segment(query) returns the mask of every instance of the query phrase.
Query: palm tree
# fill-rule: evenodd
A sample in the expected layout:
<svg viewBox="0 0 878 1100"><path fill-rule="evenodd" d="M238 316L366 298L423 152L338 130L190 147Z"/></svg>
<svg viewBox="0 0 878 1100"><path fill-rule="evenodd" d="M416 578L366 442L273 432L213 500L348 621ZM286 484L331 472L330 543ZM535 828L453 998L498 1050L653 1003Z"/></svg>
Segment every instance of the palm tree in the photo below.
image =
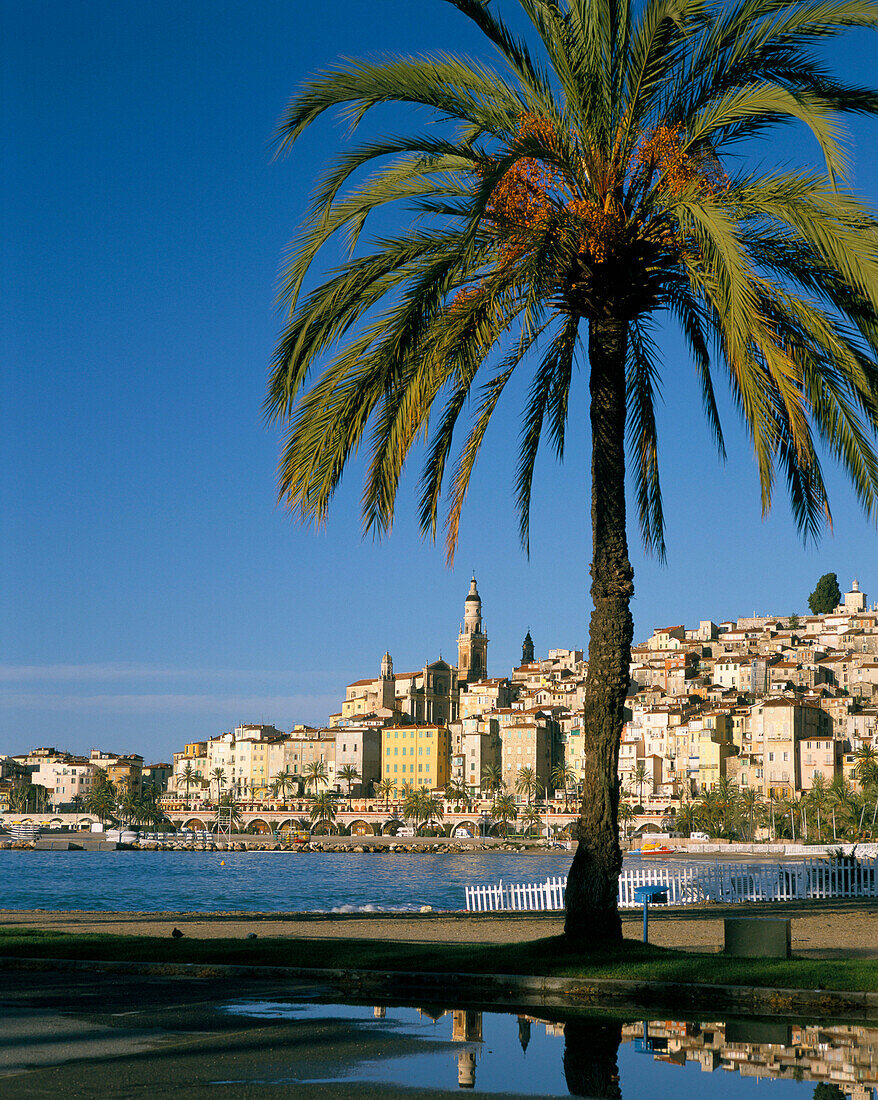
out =
<svg viewBox="0 0 878 1100"><path fill-rule="evenodd" d="M740 824L740 800L741 794L735 781L725 776L720 776L715 787L716 797L720 812L721 828L723 836L732 837L737 835L737 830Z"/></svg>
<svg viewBox="0 0 878 1100"><path fill-rule="evenodd" d="M222 816L223 821L227 821L232 831L239 832L242 822L242 817L239 803L232 791L221 793L217 803L217 823Z"/></svg>
<svg viewBox="0 0 878 1100"><path fill-rule="evenodd" d="M142 820L140 815L142 806L140 796L136 794L133 789L129 788L125 791L119 804L122 814L123 820L129 823L138 823Z"/></svg>
<svg viewBox="0 0 878 1100"><path fill-rule="evenodd" d="M18 780L13 785L10 795L10 804L13 810L17 812L26 812L27 806L29 800L31 784L28 781Z"/></svg>
<svg viewBox="0 0 878 1100"><path fill-rule="evenodd" d="M505 783L502 776L502 769L500 765L496 765L488 764L483 767L481 774L480 787L488 791L496 793L505 787Z"/></svg>
<svg viewBox="0 0 878 1100"><path fill-rule="evenodd" d="M445 798L454 804L455 810L459 811L462 805L464 809L469 810L472 805L472 798L465 782L450 781L445 788Z"/></svg>
<svg viewBox="0 0 878 1100"><path fill-rule="evenodd" d="M352 785L356 780L360 779L360 773L354 765L346 764L339 769L338 773L339 777L347 783L347 790L349 806L349 811L352 810Z"/></svg>
<svg viewBox="0 0 878 1100"><path fill-rule="evenodd" d="M824 774L816 771L812 776L811 787L806 796L807 806L814 811L814 817L815 833L819 843L827 826L826 811L830 796L829 785Z"/></svg>
<svg viewBox="0 0 878 1100"><path fill-rule="evenodd" d="M306 765L303 772L303 776L306 787L313 786L316 795L320 785L328 785L329 779L327 766L325 762L321 760L316 760Z"/></svg>
<svg viewBox="0 0 878 1100"><path fill-rule="evenodd" d="M87 811L97 815L102 824L106 823L112 816L117 804L118 797L116 789L109 779L105 770L96 767L92 780L91 788L85 798L85 806Z"/></svg>
<svg viewBox="0 0 878 1100"><path fill-rule="evenodd" d="M380 781L377 786L376 790L380 797L384 797L385 809L386 813L389 809L389 803L390 797L396 792L396 785L392 779L387 778Z"/></svg>
<svg viewBox="0 0 878 1100"><path fill-rule="evenodd" d="M189 810L190 806L190 788L197 778L197 774L191 763L188 761L180 777L183 782L185 789L186 809Z"/></svg>
<svg viewBox="0 0 878 1100"><path fill-rule="evenodd" d="M272 793L276 796L280 796L283 806L286 807L288 794L292 791L295 784L295 778L289 767L285 767L284 769L276 774L272 782Z"/></svg>
<svg viewBox="0 0 878 1100"><path fill-rule="evenodd" d="M403 804L403 814L406 819L412 821L417 834L421 824L425 825L435 818L441 820L444 815L440 800L433 798L425 788L408 787L405 792Z"/></svg>
<svg viewBox="0 0 878 1100"><path fill-rule="evenodd" d="M649 774L645 764L641 762L636 765L633 774L633 782L638 786L638 801L642 806L643 800L643 785L649 779Z"/></svg>
<svg viewBox="0 0 878 1100"><path fill-rule="evenodd" d="M689 801L682 804L675 814L675 829L682 832L688 837L697 823L697 813L695 803Z"/></svg>
<svg viewBox="0 0 878 1100"><path fill-rule="evenodd" d="M568 795L569 789L576 781L576 776L574 770L566 764L561 763L555 767L552 773L551 780L554 790L561 788L563 792L564 806L564 812L568 813Z"/></svg>
<svg viewBox="0 0 878 1100"><path fill-rule="evenodd" d="M520 819L525 835L529 835L534 826L539 830L542 826L542 819L538 809L535 805L528 804L522 813Z"/></svg>
<svg viewBox="0 0 878 1100"><path fill-rule="evenodd" d="M586 742L579 842L568 879L566 933L571 946L620 940L617 765L633 633L625 500L626 432L642 539L660 558L665 554L654 404L659 372L652 319L664 312L678 323L688 343L711 432L725 454L710 354L727 370L731 393L755 449L763 513L771 506L777 471L787 480L795 520L804 536L817 536L830 517L817 446L821 440L845 469L867 514L878 505L878 459L872 442L878 425L876 220L845 186L845 162L836 133L839 113L878 111L878 95L827 75L811 53L815 38L876 23L874 8L846 0L643 0L508 0L531 25L538 56L481 0L450 0L500 53L496 68L448 56L341 64L309 81L287 109L278 141L287 150L314 120L340 106L356 125L372 107L392 103L427 107L438 119L425 134L373 141L344 155L324 176L282 282L289 319L277 349L266 401L268 419L288 425L279 478L280 497L305 521L322 522L350 458L368 449L362 521L369 532L388 532L406 458L427 439L418 518L425 536L436 537L442 498L450 500L445 532L452 557L467 489L489 422L511 377L533 365L515 482L523 546L528 547L532 479L542 439L563 456L572 384L587 361L591 436L592 601L584 722ZM816 170L766 172L725 156L742 140L791 120L805 124L820 144L824 165ZM409 222L345 260L315 287L312 266L339 233L353 249L373 211ZM457 463L448 465L462 412L476 408Z"/></svg>
<svg viewBox="0 0 878 1100"><path fill-rule="evenodd" d="M535 772L533 768L529 766L525 766L519 769L516 781L516 790L526 796L528 807L538 785L538 780Z"/></svg>
<svg viewBox="0 0 878 1100"><path fill-rule="evenodd" d="M856 761L854 769L861 787L878 781L878 750L868 744L863 744L854 754Z"/></svg>
<svg viewBox="0 0 878 1100"><path fill-rule="evenodd" d="M630 840L630 825L634 818L634 813L632 808L628 802L620 801L619 808L619 820L622 826L626 840Z"/></svg>
<svg viewBox="0 0 878 1100"><path fill-rule="evenodd" d="M715 788L708 788L700 794L695 807L696 817L711 837L719 836L723 830L724 820L723 816L724 810L723 806Z"/></svg>
<svg viewBox="0 0 878 1100"><path fill-rule="evenodd" d="M757 791L752 787L746 787L740 793L740 806L748 822L748 838L752 843L755 835L755 818L759 800Z"/></svg>
<svg viewBox="0 0 878 1100"><path fill-rule="evenodd" d="M842 829L843 833L853 837L856 833L857 819L861 806L852 784L845 780L841 774L837 774L829 785L829 803L836 820L836 827Z"/></svg>
<svg viewBox="0 0 878 1100"><path fill-rule="evenodd" d="M313 824L318 825L325 824L330 830L335 818L335 808L336 792L325 790L315 793L310 809L310 817Z"/></svg>
<svg viewBox="0 0 878 1100"><path fill-rule="evenodd" d="M158 793L154 785L150 784L145 786L137 802L137 820L155 829L168 821L167 816L160 806L158 800Z"/></svg>
<svg viewBox="0 0 878 1100"><path fill-rule="evenodd" d="M224 769L218 766L214 768L210 775L210 780L217 783L217 804L219 803L225 783L226 776L225 775Z"/></svg>
<svg viewBox="0 0 878 1100"><path fill-rule="evenodd" d="M424 821L427 826L441 826L444 819L445 811L444 800L440 797L427 794L424 808L425 812Z"/></svg>
<svg viewBox="0 0 878 1100"><path fill-rule="evenodd" d="M492 816L497 820L501 822L503 830L503 835L506 836L508 831L508 825L510 821L514 822L517 818L518 810L514 799L511 795L505 794L498 794L494 799L492 804L491 811Z"/></svg>

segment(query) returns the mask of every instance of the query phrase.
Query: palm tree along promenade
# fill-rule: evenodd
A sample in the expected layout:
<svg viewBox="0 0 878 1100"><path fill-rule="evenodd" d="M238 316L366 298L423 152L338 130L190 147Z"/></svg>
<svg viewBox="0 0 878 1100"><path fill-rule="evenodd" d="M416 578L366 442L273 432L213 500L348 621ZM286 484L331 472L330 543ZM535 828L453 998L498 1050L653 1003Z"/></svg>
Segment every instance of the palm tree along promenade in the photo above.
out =
<svg viewBox="0 0 878 1100"><path fill-rule="evenodd" d="M506 677L487 677L487 643L477 585L473 580L459 637L458 667L436 660L415 673L396 673L386 653L378 677L349 684L341 708L324 728L297 727L286 734L272 726L252 725L184 746L171 764L145 766L139 756L117 757L94 749L87 759L47 749L1 759L0 807L6 820L45 820L70 812L81 822L114 820L155 828L170 820L175 826L212 829L219 815L252 832L469 835L576 836L576 803L585 774L582 708L587 670L581 651L556 649L540 660L528 631L520 665ZM631 679L619 757L621 836L661 830L750 841L766 838L829 843L878 835L878 612L855 582L833 610L813 616L760 616L659 629L632 650Z"/></svg>

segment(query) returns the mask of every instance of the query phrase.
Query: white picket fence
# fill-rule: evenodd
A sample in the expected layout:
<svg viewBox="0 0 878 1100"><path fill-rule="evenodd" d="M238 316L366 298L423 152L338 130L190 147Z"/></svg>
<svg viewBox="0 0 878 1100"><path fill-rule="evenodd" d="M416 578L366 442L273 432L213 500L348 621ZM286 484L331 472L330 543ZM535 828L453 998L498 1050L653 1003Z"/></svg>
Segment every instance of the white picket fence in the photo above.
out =
<svg viewBox="0 0 878 1100"><path fill-rule="evenodd" d="M878 860L873 858L854 861L806 860L794 863L760 864L668 864L623 870L619 882L619 908L629 908L641 905L635 898L636 887L661 886L667 889L667 905L685 905L708 901L723 903L755 901L789 901L813 898L878 897ZM563 909L567 877L554 877L538 883L485 885L466 887L466 910L471 911L531 911Z"/></svg>

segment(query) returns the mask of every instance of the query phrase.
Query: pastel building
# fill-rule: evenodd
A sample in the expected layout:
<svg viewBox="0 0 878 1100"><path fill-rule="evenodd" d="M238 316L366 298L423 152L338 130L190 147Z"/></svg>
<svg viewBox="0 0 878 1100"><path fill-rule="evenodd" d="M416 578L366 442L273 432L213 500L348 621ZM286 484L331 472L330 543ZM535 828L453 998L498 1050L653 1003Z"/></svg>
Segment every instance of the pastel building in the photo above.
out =
<svg viewBox="0 0 878 1100"><path fill-rule="evenodd" d="M382 779L391 781L399 792L403 787L414 787L432 790L446 787L450 777L450 735L447 727L436 725L411 725L399 727L390 727L382 730Z"/></svg>
<svg viewBox="0 0 878 1100"><path fill-rule="evenodd" d="M553 732L545 718L537 717L521 717L516 720L502 724L500 730L502 761L502 777L509 793L516 793L519 774L524 767L532 769L540 788L550 785L552 766Z"/></svg>

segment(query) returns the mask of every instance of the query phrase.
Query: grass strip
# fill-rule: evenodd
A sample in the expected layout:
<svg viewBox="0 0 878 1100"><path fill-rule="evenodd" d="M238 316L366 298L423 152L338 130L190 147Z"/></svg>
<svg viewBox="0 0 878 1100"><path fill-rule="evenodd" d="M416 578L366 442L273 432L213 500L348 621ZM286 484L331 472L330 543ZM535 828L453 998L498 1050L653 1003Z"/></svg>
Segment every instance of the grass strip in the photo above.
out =
<svg viewBox="0 0 878 1100"><path fill-rule="evenodd" d="M215 964L445 973L500 974L651 981L868 992L878 991L878 960L738 959L716 954L681 952L630 941L612 949L582 953L569 952L562 937L549 937L516 944L420 943L368 939L266 938L245 941L239 938L149 937L6 929L0 931L0 955L19 958L74 958L83 960Z"/></svg>

